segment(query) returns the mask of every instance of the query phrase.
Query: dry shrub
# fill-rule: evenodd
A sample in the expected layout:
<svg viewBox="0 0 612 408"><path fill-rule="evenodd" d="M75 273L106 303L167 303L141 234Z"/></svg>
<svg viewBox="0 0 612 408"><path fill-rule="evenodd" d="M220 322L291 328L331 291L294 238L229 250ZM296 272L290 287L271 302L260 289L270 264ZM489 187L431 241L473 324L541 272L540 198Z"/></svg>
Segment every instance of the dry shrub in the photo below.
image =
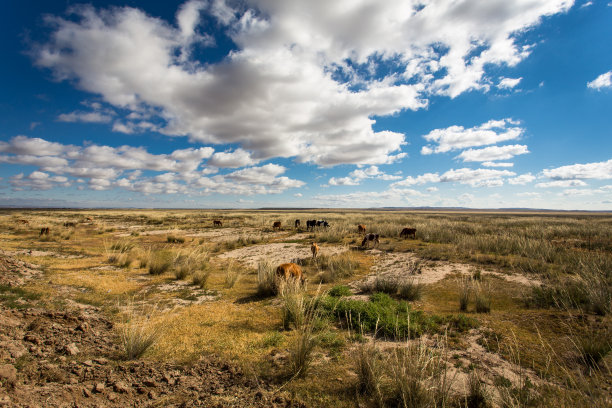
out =
<svg viewBox="0 0 612 408"><path fill-rule="evenodd" d="M320 256L313 261L310 260L306 262L314 262L316 265L318 270L320 271L318 276L320 283L333 283L340 279L353 276L359 266L359 263L354 253L350 251L345 251L339 254L329 256L325 255Z"/></svg>
<svg viewBox="0 0 612 408"><path fill-rule="evenodd" d="M481 285L477 284L475 287L475 309L477 313L490 313L491 309L491 300L490 289L487 285L487 289L483 289Z"/></svg>
<svg viewBox="0 0 612 408"><path fill-rule="evenodd" d="M175 258L173 262L174 266L174 272L176 279L184 279L193 274L199 271L206 272L209 268L209 264L208 253L198 248L193 250L184 250L175 255ZM203 273L198 275L203 276Z"/></svg>
<svg viewBox="0 0 612 408"><path fill-rule="evenodd" d="M149 268L149 273L153 275L159 275L164 273L172 267L174 256L172 252L168 250L160 250L158 251L152 251L149 259L147 263Z"/></svg>
<svg viewBox="0 0 612 408"><path fill-rule="evenodd" d="M423 285L414 278L410 278L404 280L399 283L397 293L400 298L405 300L412 301L421 299L422 293Z"/></svg>
<svg viewBox="0 0 612 408"><path fill-rule="evenodd" d="M358 378L358 391L362 394L364 394L373 398L377 406L383 406L383 393L382 389L386 365L382 355L376 347L374 339L372 341L358 345L354 354L354 360L356 364L356 370Z"/></svg>
<svg viewBox="0 0 612 408"><path fill-rule="evenodd" d="M160 327L153 323L153 319L157 314L157 309L153 308L147 315L137 315L134 305L131 301L126 308L126 313L124 317L124 321L118 326L120 340L125 359L136 359L141 357L149 348L155 344L160 337Z"/></svg>
<svg viewBox="0 0 612 408"><path fill-rule="evenodd" d="M240 271L238 267L233 263L235 262L229 262L229 263L226 268L224 281L227 288L233 288L234 286L240 278Z"/></svg>
<svg viewBox="0 0 612 408"><path fill-rule="evenodd" d="M192 283L197 286L198 286L202 289L206 289L209 276L210 277L211 272L208 270L198 270L193 273L192 278Z"/></svg>
<svg viewBox="0 0 612 408"><path fill-rule="evenodd" d="M470 296L472 289L472 284L469 278L463 276L458 280L459 292L459 310L463 312L467 311Z"/></svg>
<svg viewBox="0 0 612 408"><path fill-rule="evenodd" d="M275 267L269 259L265 258L266 259L262 259L258 262L257 273L258 284L257 287L257 296L268 296L272 295L276 293L276 283L275 285L276 274Z"/></svg>
<svg viewBox="0 0 612 408"><path fill-rule="evenodd" d="M388 363L393 385L393 395L399 406L406 407L443 407L449 405L451 384L452 380L448 378L448 372L445 361L446 349L446 341L440 341L437 347L428 347L422 339L409 341L405 346L394 348Z"/></svg>

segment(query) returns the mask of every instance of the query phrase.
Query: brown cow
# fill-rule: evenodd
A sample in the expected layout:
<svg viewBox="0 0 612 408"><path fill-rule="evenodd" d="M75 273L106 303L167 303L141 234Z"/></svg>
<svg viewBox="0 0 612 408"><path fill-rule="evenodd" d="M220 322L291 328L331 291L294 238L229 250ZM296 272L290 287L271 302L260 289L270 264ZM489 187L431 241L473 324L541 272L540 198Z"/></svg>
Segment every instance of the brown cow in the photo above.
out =
<svg viewBox="0 0 612 408"><path fill-rule="evenodd" d="M379 244L379 234L368 233L370 234L366 234L361 244L362 247L364 247L371 241L373 241L375 247L376 246Z"/></svg>
<svg viewBox="0 0 612 408"><path fill-rule="evenodd" d="M366 232L366 226L362 224L359 224L358 227L358 233L361 234L365 234Z"/></svg>
<svg viewBox="0 0 612 408"><path fill-rule="evenodd" d="M41 228L39 236L45 235L49 235L50 229L49 231L49 227L45 227Z"/></svg>
<svg viewBox="0 0 612 408"><path fill-rule="evenodd" d="M318 254L319 250L319 246L314 242L312 242L311 247L311 251L314 259L315 258L316 258Z"/></svg>
<svg viewBox="0 0 612 408"><path fill-rule="evenodd" d="M222 226L222 221L218 220L214 220L213 222L213 226Z"/></svg>
<svg viewBox="0 0 612 408"><path fill-rule="evenodd" d="M416 239L416 228L404 228L400 233L400 237L403 238L405 238L411 236L415 239Z"/></svg>
<svg viewBox="0 0 612 408"><path fill-rule="evenodd" d="M275 221L273 224L273 229L276 229L280 230L281 228L281 221Z"/></svg>
<svg viewBox="0 0 612 408"><path fill-rule="evenodd" d="M299 280L300 283L304 283L305 279L303 275L302 270L300 266L294 263L285 263L278 266L276 270L276 278L287 280L292 279Z"/></svg>

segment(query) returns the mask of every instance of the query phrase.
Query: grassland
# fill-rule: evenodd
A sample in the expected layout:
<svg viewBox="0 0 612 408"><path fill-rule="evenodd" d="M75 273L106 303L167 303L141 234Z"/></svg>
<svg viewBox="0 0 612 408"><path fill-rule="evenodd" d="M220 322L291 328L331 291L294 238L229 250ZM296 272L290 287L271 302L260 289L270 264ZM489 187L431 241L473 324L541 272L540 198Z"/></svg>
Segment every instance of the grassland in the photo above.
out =
<svg viewBox="0 0 612 408"><path fill-rule="evenodd" d="M125 315L140 315L154 331L143 335L152 344L134 357L150 361L188 364L203 355L212 355L240 365L247 372L312 407L386 406L582 406L610 406L612 391L612 309L612 215L599 213L447 212L331 210L283 211L94 210L0 210L0 239L3 255L40 266L43 274L15 285L0 285L0 303L3 308L41 307L60 310L73 303L96 306L122 329L117 341L129 341ZM308 280L308 288L279 294L262 287L262 275L284 261L300 263ZM358 223L382 237L379 247L362 249ZM326 219L331 227L309 231L304 228L308 219ZM416 239L399 239L403 227L417 228ZM316 241L322 247L319 259L311 259L309 243ZM275 220L283 223L280 231L271 228ZM39 235L42 227L49 227L49 235ZM293 228L295 219L301 219L302 228ZM213 226L213 220L222 220L223 226Z"/></svg>

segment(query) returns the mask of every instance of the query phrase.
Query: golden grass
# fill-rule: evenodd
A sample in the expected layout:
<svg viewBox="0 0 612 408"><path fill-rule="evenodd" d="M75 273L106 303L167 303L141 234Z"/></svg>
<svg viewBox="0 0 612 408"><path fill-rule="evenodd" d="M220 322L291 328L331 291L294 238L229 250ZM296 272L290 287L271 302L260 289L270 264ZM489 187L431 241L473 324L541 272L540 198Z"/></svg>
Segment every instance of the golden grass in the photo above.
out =
<svg viewBox="0 0 612 408"><path fill-rule="evenodd" d="M322 285L322 290L358 280L368 273L377 257L370 252L357 249L361 239L355 225L362 223L372 232L381 234L380 251L413 252L417 257L475 264L481 271L480 286L487 289L491 312L476 314L472 299L465 314L480 321L484 339L492 341L496 335L503 341L515 338L521 353L521 364L560 384L566 384L569 372L576 377L578 372L564 365L566 356L580 356L575 344L582 344L579 335L612 324L609 309L609 291L594 291L611 284L612 246L610 232L612 217L608 214L541 214L481 212L419 212L350 210L266 211L130 210L46 211L0 210L0 237L5 251L33 250L51 252L48 256L16 255L20 259L40 265L46 271L43 279L26 287L42 295L41 300L52 306L54 299L71 299L78 302L106 306L116 301L117 296L140 295L150 304L159 301L172 306L172 301L197 291L215 294L217 299L161 312L153 319L162 328L159 339L145 358L185 362L211 352L251 367L260 375L276 376L279 369L267 363L271 350L289 347L299 338L295 330L275 334L282 329L281 309L276 298L257 298L258 272L238 262L233 266L240 278L228 285L227 263L211 256L205 291L185 278L179 291L164 291L159 286L175 283L171 271L155 277L135 261L130 268L96 269L109 265L105 242L134 242L134 250L147 258L153 252L167 249L219 254L229 249L227 245L211 239L189 236L195 232L219 231L239 227L247 232L233 240L230 246L258 245L273 242L295 242L307 245L313 240L332 246L348 244L350 259L358 264L351 273L334 276L335 281ZM307 380L294 380L284 387L313 406L356 406L355 387L358 381L352 373L351 345L337 354L321 345L314 348L314 358ZM551 274L585 281L603 309L597 317L594 309L526 309L522 300L527 287L487 274L488 269L531 275L545 282ZM458 313L458 275L450 275L441 281L423 287L421 299L411 302L411 308L443 316ZM602 379L577 380L570 399L580 405L589 394L586 384L596 390L600 381L610 381L610 374L603 372ZM331 227L306 233L305 224L308 219L326 219ZM402 227L417 227L417 239L398 239ZM42 226L49 226L52 230L50 240L41 240L37 234ZM283 232L274 234L266 233L277 219L283 223ZM168 245L167 234L186 237L185 243ZM319 272L316 265L305 265L304 270L311 281ZM449 347L465 347L463 335L454 335ZM551 366L551 350L562 350L555 366ZM302 220L301 232L292 228L295 218ZM502 348L497 352L511 362L513 356ZM593 276L584 273L597 270L596 285L587 280ZM223 219L223 227L213 228L212 219ZM29 227L16 225L16 219L29 220ZM64 228L63 222L78 222L74 229ZM611 357L602 356L602 364L610 366ZM344 330L335 329L343 339L350 337ZM317 285L310 285L308 293L313 294ZM93 222L79 222L87 217L93 217Z"/></svg>

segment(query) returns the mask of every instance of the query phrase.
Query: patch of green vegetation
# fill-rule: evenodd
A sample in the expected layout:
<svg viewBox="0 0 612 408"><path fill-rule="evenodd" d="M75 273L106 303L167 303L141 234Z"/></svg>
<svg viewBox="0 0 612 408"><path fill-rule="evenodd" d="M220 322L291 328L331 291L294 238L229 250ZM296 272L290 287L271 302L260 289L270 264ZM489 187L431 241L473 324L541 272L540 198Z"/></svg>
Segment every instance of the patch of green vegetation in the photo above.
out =
<svg viewBox="0 0 612 408"><path fill-rule="evenodd" d="M330 296L335 297L350 296L353 294L351 290L348 286L342 285L337 285L330 289L328 293Z"/></svg>
<svg viewBox="0 0 612 408"><path fill-rule="evenodd" d="M14 287L6 285L0 285L0 302L5 306L10 308L21 309L27 308L31 306L30 301L36 300L40 298L40 294L35 293L19 287Z"/></svg>
<svg viewBox="0 0 612 408"><path fill-rule="evenodd" d="M353 330L365 333L371 333L381 337L401 339L417 337L426 332L435 332L439 327L440 318L429 316L421 311L412 310L409 304L403 301L396 301L386 294L382 293L371 294L369 301L339 299L328 296L323 297L320 302L320 307L330 316L335 318Z"/></svg>
<svg viewBox="0 0 612 408"><path fill-rule="evenodd" d="M262 347L266 348L271 347L277 347L281 345L285 340L285 336L281 333L278 331L274 331L269 333L262 339L261 343Z"/></svg>

